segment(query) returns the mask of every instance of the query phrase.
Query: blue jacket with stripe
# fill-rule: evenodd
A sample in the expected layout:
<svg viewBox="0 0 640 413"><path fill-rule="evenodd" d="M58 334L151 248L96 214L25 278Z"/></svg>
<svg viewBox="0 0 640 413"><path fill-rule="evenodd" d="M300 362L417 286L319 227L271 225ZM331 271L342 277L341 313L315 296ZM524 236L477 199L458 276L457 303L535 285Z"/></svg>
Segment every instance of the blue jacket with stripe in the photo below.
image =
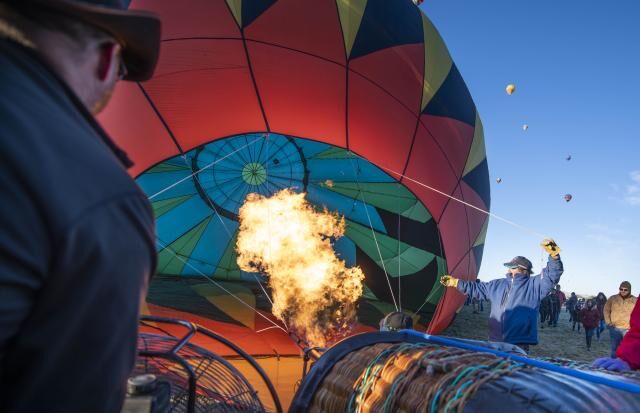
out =
<svg viewBox="0 0 640 413"><path fill-rule="evenodd" d="M537 319L540 302L558 282L563 272L563 265L559 257L555 259L550 256L547 265L539 275L533 276L518 274L513 278L508 272L506 278L493 280L488 282L477 282L460 280L457 289L472 298L483 299L491 301L491 311L489 323L489 340L494 341L501 341L516 344L538 344Z"/></svg>

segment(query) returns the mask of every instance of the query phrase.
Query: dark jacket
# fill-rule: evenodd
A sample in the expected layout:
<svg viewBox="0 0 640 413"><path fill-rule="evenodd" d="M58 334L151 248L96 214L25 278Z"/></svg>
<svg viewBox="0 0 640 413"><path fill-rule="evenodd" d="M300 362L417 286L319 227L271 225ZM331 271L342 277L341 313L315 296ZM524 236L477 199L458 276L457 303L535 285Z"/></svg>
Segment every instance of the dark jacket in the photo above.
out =
<svg viewBox="0 0 640 413"><path fill-rule="evenodd" d="M600 320L600 315L598 311L597 307L593 306L590 310L586 305L580 312L579 319L582 323L585 329L592 329L597 327Z"/></svg>
<svg viewBox="0 0 640 413"><path fill-rule="evenodd" d="M149 276L155 270L154 219L148 200L127 173L125 166L130 164L122 152L118 150L71 90L47 66L34 51L0 38L0 411L5 412L119 412L127 377L134 363L140 302L144 295Z"/></svg>
<svg viewBox="0 0 640 413"><path fill-rule="evenodd" d="M600 318L600 320L604 320L604 307L606 303L607 299L607 297L603 295L598 295L595 300L596 300L596 305L599 312Z"/></svg>
<svg viewBox="0 0 640 413"><path fill-rule="evenodd" d="M489 339L493 341L502 341L514 344L537 344L537 319L540 302L558 282L563 271L562 260L549 257L548 264L541 274L534 276L527 276L520 274L513 278L509 273L506 278L478 283L471 281L460 280L457 289L473 298L481 298L492 302L489 324Z"/></svg>

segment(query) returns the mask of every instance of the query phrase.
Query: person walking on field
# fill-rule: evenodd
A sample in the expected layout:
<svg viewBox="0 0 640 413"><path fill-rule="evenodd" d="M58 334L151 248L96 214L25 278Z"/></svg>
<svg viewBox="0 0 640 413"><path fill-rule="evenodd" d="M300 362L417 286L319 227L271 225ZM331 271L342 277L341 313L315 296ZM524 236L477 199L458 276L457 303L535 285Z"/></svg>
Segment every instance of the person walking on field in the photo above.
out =
<svg viewBox="0 0 640 413"><path fill-rule="evenodd" d="M555 290L551 290L548 295L550 303L550 316L548 322L548 327L557 327L556 320L560 311L560 303L559 298Z"/></svg>
<svg viewBox="0 0 640 413"><path fill-rule="evenodd" d="M132 164L94 118L106 105L118 80L144 81L152 76L158 57L160 41L160 19L146 12L126 10L126 0L1 0L0 5L0 397L0 410L4 413L40 412L119 413L124 399L127 379L135 363L140 306L157 261L153 210L147 198L126 171Z"/></svg>
<svg viewBox="0 0 640 413"><path fill-rule="evenodd" d="M566 295L561 291L561 287L560 285L556 285L554 293L555 294L558 307L557 306L557 311L554 316L553 322L553 326L556 327L558 322L559 316L561 312L562 306L565 304L566 300Z"/></svg>
<svg viewBox="0 0 640 413"><path fill-rule="evenodd" d="M594 332L597 328L599 323L600 315L598 310L595 304L594 300L588 299L586 305L580 312L580 319L585 330L587 350L591 349L592 340Z"/></svg>
<svg viewBox="0 0 640 413"><path fill-rule="evenodd" d="M636 303L636 297L631 294L631 284L627 281L623 281L620 285L619 290L619 294L609 297L604 307L603 312L605 322L610 333L611 347L611 357L615 357L616 351L622 339L630 327L630 317Z"/></svg>
<svg viewBox="0 0 640 413"><path fill-rule="evenodd" d="M640 370L640 304L637 300L630 318L630 328L622 340L618 348L614 357L610 358L601 358L594 361L593 366L615 371Z"/></svg>
<svg viewBox="0 0 640 413"><path fill-rule="evenodd" d="M461 280L450 275L442 276L440 281L444 286L454 288L472 298L480 298L491 301L491 310L489 322L489 339L493 341L501 341L517 345L527 351L530 345L538 344L537 327L538 311L542 298L548 294L558 282L563 272L563 265L559 255L560 249L553 240L545 239L541 245L550 256L546 267L538 276L531 276L532 270L532 263L524 257L518 256L503 265L509 268L506 278L493 280L488 282L479 282Z"/></svg>
<svg viewBox="0 0 640 413"><path fill-rule="evenodd" d="M566 312L569 312L569 314L577 302L577 297L575 293L576 292L572 292L569 299L567 300L565 308L566 308Z"/></svg>
<svg viewBox="0 0 640 413"><path fill-rule="evenodd" d="M598 342L602 333L605 329L604 312L604 307L607 301L607 298L603 292L599 292L596 298L596 305L598 309L600 317L598 328L596 330L596 334Z"/></svg>

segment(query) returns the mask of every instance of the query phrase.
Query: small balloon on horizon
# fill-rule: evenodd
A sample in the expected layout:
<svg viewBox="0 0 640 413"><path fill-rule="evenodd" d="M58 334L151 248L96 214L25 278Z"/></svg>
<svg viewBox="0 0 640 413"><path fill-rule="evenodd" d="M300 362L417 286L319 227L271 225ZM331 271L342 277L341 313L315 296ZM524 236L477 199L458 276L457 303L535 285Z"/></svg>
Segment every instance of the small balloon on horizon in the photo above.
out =
<svg viewBox="0 0 640 413"><path fill-rule="evenodd" d="M505 89L505 90L508 95L512 95L515 91L516 90L516 86L513 84L508 84Z"/></svg>

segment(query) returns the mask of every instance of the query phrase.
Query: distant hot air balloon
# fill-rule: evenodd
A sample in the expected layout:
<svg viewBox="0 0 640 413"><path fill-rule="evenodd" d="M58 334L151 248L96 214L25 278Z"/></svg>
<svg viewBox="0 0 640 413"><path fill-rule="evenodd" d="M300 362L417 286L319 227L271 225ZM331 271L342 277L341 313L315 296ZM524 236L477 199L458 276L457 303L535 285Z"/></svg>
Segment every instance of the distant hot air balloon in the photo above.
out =
<svg viewBox="0 0 640 413"><path fill-rule="evenodd" d="M424 0L413 0L413 3L418 6L422 4Z"/></svg>
<svg viewBox="0 0 640 413"><path fill-rule="evenodd" d="M496 181L498 184L502 182L502 179L501 178L497 178Z"/></svg>
<svg viewBox="0 0 640 413"><path fill-rule="evenodd" d="M190 319L216 330L223 330L261 354L284 354L292 349L290 337L277 329L262 331L272 318L271 307L255 277L260 275L244 272L237 266L235 246L238 229L238 212L248 192L269 196L284 187L307 193L307 201L345 216L347 234L335 244L342 259L365 270L367 294L359 308L360 328L375 329L401 293L401 308L419 312L420 323L436 334L448 326L464 297L444 290L437 281L444 273L474 278L480 266L486 230L486 215L458 202L451 202L418 184L425 183L484 210L490 210L489 177L481 122L466 85L432 22L410 1L306 1L237 1L213 0L187 2L134 0L160 15L163 22L163 48L154 78L142 84L127 82L118 85L112 104L100 120L136 164L129 171L151 199L157 222L158 275L151 284L148 302L151 313ZM250 306L210 283L215 280ZM403 171L410 179L401 179L390 171Z"/></svg>
<svg viewBox="0 0 640 413"><path fill-rule="evenodd" d="M566 158L567 161L570 161L572 158L571 154L570 156L569 154Z"/></svg>
<svg viewBox="0 0 640 413"><path fill-rule="evenodd" d="M566 194L564 195L564 199L566 202L570 202L572 199L572 195L570 194Z"/></svg>
<svg viewBox="0 0 640 413"><path fill-rule="evenodd" d="M523 131L527 131L529 127L528 124L524 124L522 127Z"/></svg>
<svg viewBox="0 0 640 413"><path fill-rule="evenodd" d="M505 89L507 94L510 95L511 95L515 92L516 88L514 84L508 84Z"/></svg>

